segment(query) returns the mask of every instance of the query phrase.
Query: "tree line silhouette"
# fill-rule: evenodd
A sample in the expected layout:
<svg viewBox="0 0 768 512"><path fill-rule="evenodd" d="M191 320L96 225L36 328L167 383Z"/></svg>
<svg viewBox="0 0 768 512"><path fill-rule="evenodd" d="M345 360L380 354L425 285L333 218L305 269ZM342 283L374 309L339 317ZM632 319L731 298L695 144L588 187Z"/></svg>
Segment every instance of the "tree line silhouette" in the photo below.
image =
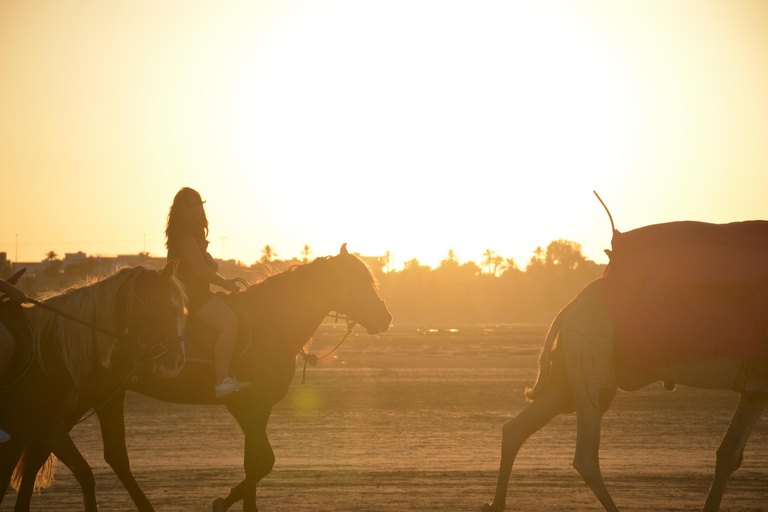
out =
<svg viewBox="0 0 768 512"><path fill-rule="evenodd" d="M452 248L435 268L423 264L416 258L406 261L402 269L392 270L392 253L388 251L381 257L360 256L371 268L380 284L381 296L385 299L397 322L485 323L516 322L546 322L587 284L602 275L604 267L584 257L580 243L560 238L534 250L528 262L522 268L514 258L506 258L490 248L485 250L479 263L471 260L462 262ZM54 250L45 254L46 271L25 277L19 285L28 293L66 287L89 275L96 275L106 270L99 266L99 258L92 257L64 266ZM299 257L281 260L274 247L267 245L261 250L261 257L251 265L230 261L220 267L220 272L227 277L242 277L251 282L313 259L313 251L309 245L304 246ZM147 252L139 252L129 264L156 264L165 258L152 258ZM8 268L2 273L9 275L12 269Z"/></svg>
<svg viewBox="0 0 768 512"><path fill-rule="evenodd" d="M381 292L397 322L419 322L428 321L449 323L546 322L587 284L602 275L604 267L583 256L581 244L563 239L551 242L546 248L537 247L523 270L513 258L506 258L487 248L479 265L473 261L461 262L451 249L436 268L423 265L415 258L406 262L402 271L379 273Z"/></svg>

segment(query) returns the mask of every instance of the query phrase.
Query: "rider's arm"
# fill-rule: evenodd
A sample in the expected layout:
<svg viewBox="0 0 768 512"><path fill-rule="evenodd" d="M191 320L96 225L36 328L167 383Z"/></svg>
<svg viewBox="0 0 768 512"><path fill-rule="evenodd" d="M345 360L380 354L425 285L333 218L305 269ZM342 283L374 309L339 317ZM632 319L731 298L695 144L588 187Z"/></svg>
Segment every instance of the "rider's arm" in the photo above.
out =
<svg viewBox="0 0 768 512"><path fill-rule="evenodd" d="M26 295L20 290L11 284L4 280L0 280L0 292L6 295L13 301L19 303L23 303L27 301Z"/></svg>
<svg viewBox="0 0 768 512"><path fill-rule="evenodd" d="M221 287L231 291L237 291L237 284L232 280L226 279L208 266L197 242L193 237L189 236L184 239L182 247L183 256L195 273L210 283Z"/></svg>

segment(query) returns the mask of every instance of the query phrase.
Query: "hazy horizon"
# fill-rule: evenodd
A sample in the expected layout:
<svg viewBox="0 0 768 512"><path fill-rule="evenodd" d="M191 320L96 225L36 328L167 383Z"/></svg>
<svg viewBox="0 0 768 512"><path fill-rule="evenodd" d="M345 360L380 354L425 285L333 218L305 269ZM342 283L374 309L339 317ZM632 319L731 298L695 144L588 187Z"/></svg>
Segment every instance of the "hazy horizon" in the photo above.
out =
<svg viewBox="0 0 768 512"><path fill-rule="evenodd" d="M524 265L535 247L562 238L582 243L585 256L602 264L610 241L610 223L591 190L600 192L621 231L675 219L723 222L767 218L763 193L768 183L768 4L757 1L715 2L565 2L375 2L286 0L214 2L202 1L27 2L16 0L0 2L0 162L5 194L0 206L0 249L13 259L24 261L41 260L47 251L122 254L144 251L163 256L165 219L173 196L181 186L195 187L207 201L212 256L252 262L267 243L282 256L298 255L306 243L317 255L335 254L342 243L365 256L394 252L397 266L414 257L434 268L451 248L462 261L477 260L487 247Z"/></svg>

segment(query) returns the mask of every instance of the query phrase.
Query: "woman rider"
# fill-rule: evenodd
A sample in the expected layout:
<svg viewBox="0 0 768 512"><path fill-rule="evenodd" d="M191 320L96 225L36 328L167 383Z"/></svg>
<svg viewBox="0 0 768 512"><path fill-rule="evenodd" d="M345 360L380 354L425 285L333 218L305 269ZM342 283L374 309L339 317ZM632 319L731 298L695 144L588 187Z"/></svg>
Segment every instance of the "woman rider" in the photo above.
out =
<svg viewBox="0 0 768 512"><path fill-rule="evenodd" d="M2 323L0 323L0 378L1 380L13 355L15 348L15 341L12 335ZM5 295L12 301L20 304L27 301L26 295L20 290L7 281L0 279L0 293ZM6 432L0 429L0 443L6 442L11 438Z"/></svg>
<svg viewBox="0 0 768 512"><path fill-rule="evenodd" d="M208 223L200 194L192 188L184 187L175 196L168 215L166 235L167 260L179 260L177 275L183 284L189 297L188 306L189 314L217 332L215 350L216 398L222 397L232 392L242 390L251 384L247 382L237 382L230 374L230 367L237 335L238 325L237 317L222 299L210 292L210 283L219 286L229 291L238 291L236 280L226 279L217 273L218 266L207 250Z"/></svg>

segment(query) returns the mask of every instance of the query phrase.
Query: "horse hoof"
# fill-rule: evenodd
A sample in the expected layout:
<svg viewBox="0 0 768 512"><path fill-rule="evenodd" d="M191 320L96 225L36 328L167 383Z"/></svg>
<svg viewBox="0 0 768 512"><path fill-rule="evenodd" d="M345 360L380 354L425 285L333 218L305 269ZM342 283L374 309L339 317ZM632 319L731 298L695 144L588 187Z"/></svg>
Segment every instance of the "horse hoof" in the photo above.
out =
<svg viewBox="0 0 768 512"><path fill-rule="evenodd" d="M224 501L220 496L213 501L212 507L212 511L215 512L226 512L226 509L224 505Z"/></svg>
<svg viewBox="0 0 768 512"><path fill-rule="evenodd" d="M481 512L503 512L504 509L498 509L494 508L491 504L487 503L481 507Z"/></svg>

